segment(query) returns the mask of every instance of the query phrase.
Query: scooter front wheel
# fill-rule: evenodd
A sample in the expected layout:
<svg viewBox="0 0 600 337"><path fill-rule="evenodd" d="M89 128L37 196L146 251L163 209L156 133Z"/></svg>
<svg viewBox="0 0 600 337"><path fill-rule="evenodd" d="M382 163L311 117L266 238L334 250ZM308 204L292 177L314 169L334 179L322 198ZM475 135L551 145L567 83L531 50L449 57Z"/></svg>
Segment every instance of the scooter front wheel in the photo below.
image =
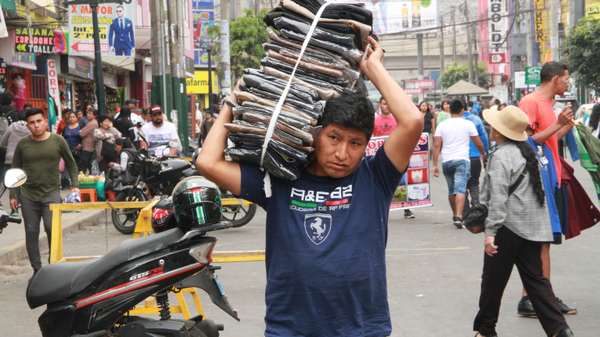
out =
<svg viewBox="0 0 600 337"><path fill-rule="evenodd" d="M131 234L134 232L137 221L139 214L139 209L113 209L111 217L114 226L120 233L125 234ZM117 194L114 200L118 202L125 201L144 201L149 199L141 190L135 190L131 193L130 197L128 189L127 191L123 191Z"/></svg>

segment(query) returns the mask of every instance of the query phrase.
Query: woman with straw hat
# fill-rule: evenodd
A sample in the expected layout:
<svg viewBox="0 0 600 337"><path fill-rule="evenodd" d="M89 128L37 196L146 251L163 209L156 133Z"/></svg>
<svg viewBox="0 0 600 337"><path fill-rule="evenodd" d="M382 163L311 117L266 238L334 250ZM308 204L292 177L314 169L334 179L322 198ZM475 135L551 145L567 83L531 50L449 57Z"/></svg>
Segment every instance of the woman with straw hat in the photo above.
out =
<svg viewBox="0 0 600 337"><path fill-rule="evenodd" d="M497 149L490 154L481 190L481 203L488 207L488 215L485 225L485 250L479 310L474 322L474 331L477 331L476 337L490 337L497 336L495 328L498 318L503 293L515 263L542 326L548 336L567 337L573 334L559 308L549 280L542 275L541 244L553 240L548 210L545 207L545 198L541 180L538 160L531 146L524 141L528 138L526 131L528 120L527 115L514 105L501 110L483 110L483 116L492 128L490 136L497 144ZM508 192L510 185L517 185L512 194Z"/></svg>

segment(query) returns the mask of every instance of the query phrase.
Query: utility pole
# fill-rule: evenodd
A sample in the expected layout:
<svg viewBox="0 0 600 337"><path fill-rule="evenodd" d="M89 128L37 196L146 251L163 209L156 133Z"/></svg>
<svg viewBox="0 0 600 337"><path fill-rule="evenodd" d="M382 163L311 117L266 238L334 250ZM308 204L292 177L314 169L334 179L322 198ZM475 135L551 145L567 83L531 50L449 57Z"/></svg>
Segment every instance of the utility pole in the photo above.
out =
<svg viewBox="0 0 600 337"><path fill-rule="evenodd" d="M441 25L440 32L441 40L439 44L440 54L440 74L442 74L444 70L444 27L444 19L442 14L441 19Z"/></svg>
<svg viewBox="0 0 600 337"><path fill-rule="evenodd" d="M419 33L416 37L417 37L417 50L418 54L417 59L418 57L418 79L423 79L423 34Z"/></svg>
<svg viewBox="0 0 600 337"><path fill-rule="evenodd" d="M221 70L222 72L221 85L222 95L229 95L231 92L231 84L230 61L229 21L229 15L228 0L220 0L221 8L220 42L221 44Z"/></svg>
<svg viewBox="0 0 600 337"><path fill-rule="evenodd" d="M188 132L187 131L187 111L185 102L182 96L185 92L185 84L180 80L185 77L185 66L183 62L184 53L182 55L180 46L183 41L181 41L182 32L181 25L183 21L181 5L183 1L167 1L168 11L167 10L168 23L166 26L170 32L170 37L168 41L167 47L170 51L170 70L171 72L169 80L171 84L171 89L170 93L172 97L173 103L172 109L168 111L170 119L177 126L178 132L183 148L187 149Z"/></svg>
<svg viewBox="0 0 600 337"><path fill-rule="evenodd" d="M469 83L473 83L474 78L473 67L472 46L471 48L471 26L470 24L466 26L467 31L468 51L468 57L469 79ZM470 22L467 0L465 0L464 5L464 13L466 22Z"/></svg>
<svg viewBox="0 0 600 337"><path fill-rule="evenodd" d="M451 17L452 22L453 26L453 54L454 62L458 63L457 56L457 51L456 46L457 42L456 35L456 30L455 11L455 6L451 6L451 12L452 10Z"/></svg>
<svg viewBox="0 0 600 337"><path fill-rule="evenodd" d="M529 13L525 13L526 31L526 38L527 44L526 49L527 59L527 63L526 63L529 67L533 66L533 37L531 24L531 20L532 14L533 16L535 12L527 12ZM532 4L528 1L526 1L528 10L533 8Z"/></svg>

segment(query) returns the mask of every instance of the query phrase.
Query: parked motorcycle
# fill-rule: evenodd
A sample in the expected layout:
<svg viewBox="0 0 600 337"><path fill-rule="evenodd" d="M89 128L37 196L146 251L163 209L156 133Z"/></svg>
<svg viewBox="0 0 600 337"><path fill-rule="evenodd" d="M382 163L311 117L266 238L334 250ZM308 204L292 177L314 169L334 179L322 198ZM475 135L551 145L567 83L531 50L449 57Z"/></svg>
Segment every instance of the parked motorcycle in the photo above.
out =
<svg viewBox="0 0 600 337"><path fill-rule="evenodd" d="M141 149L133 159L128 168L129 172L136 180L133 185L126 187L116 195L115 201L145 201L150 200L151 196L169 196L175 186L182 180L188 177L201 175L191 163L183 160L167 156L158 158L148 154L147 150ZM233 227L240 227L246 224L254 217L257 206L252 204L247 207L240 205L229 205L223 206L223 220L231 222ZM116 229L123 234L130 234L134 232L140 209L113 209L112 214L112 220ZM230 193L221 189L224 198L234 197Z"/></svg>
<svg viewBox="0 0 600 337"><path fill-rule="evenodd" d="M199 315L188 320L176 320L171 318L168 300L168 291L191 287L201 288L209 294L212 302L238 321L238 314L230 305L214 272L218 267L211 265L212 255L217 239L206 234L211 231L228 228L232 224L221 221L220 191L216 185L202 177L189 177L181 181L174 189L172 199L176 207L177 226L169 230L143 238L126 240L103 257L81 262L51 264L44 267L32 277L27 289L27 302L32 309L44 305L48 306L38 321L43 337L168 337L217 337L224 327ZM160 310L160 320L128 315L127 311L150 296L155 297ZM0 222L8 220L0 214ZM7 176L15 175L9 169ZM22 176L26 176L22 170L18 170ZM5 184L11 188L18 185Z"/></svg>

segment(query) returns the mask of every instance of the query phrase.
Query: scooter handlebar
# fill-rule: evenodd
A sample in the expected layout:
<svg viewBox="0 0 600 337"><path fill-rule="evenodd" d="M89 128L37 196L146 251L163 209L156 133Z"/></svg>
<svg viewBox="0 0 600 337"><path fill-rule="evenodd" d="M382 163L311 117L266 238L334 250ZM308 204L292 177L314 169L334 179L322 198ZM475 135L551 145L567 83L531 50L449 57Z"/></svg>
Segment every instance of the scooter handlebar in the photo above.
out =
<svg viewBox="0 0 600 337"><path fill-rule="evenodd" d="M11 222L13 223L20 224L22 221L22 219L17 217L8 217L8 218L7 222Z"/></svg>

